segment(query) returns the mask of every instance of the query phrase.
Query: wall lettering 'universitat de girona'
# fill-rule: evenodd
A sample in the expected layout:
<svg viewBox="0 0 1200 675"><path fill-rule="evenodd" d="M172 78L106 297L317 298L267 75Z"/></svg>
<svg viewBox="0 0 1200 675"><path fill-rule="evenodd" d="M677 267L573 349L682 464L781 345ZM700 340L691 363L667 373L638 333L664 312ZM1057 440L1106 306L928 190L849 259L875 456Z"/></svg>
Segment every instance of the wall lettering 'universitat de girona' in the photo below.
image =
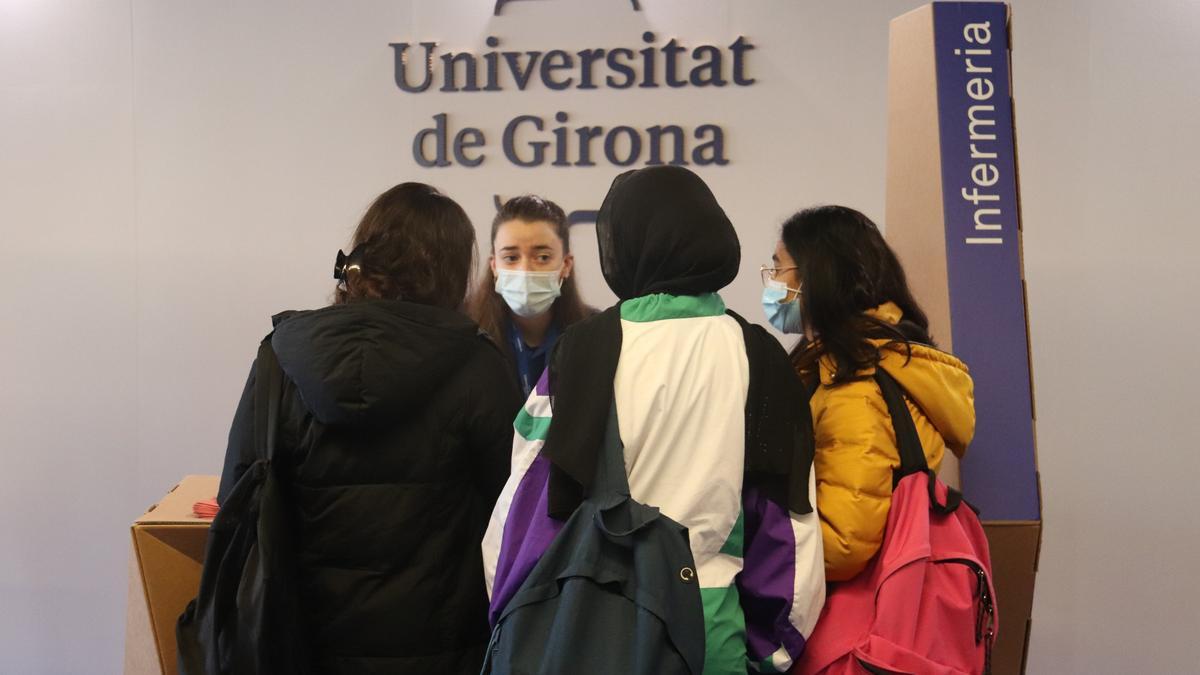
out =
<svg viewBox="0 0 1200 675"><path fill-rule="evenodd" d="M741 35L726 46L707 45L687 46L674 37L664 42L652 32L644 32L637 47L533 50L505 50L499 37L488 37L483 53L440 51L438 42L391 42L395 86L407 96L431 91L478 96L507 92L522 92L537 84L548 91L593 90L658 90L665 93L675 89L747 87L757 83L747 72L748 53L757 47ZM601 162L620 167L639 165L722 166L729 163L723 127L711 122L689 129L677 123L660 123L642 129L622 124L603 126L575 121L568 112L560 110L547 114L532 113L515 116L505 124L499 142L505 160L518 167L589 167ZM479 167L489 158L489 140L481 128L453 124L447 113L438 113L412 138L413 159L422 167Z"/></svg>

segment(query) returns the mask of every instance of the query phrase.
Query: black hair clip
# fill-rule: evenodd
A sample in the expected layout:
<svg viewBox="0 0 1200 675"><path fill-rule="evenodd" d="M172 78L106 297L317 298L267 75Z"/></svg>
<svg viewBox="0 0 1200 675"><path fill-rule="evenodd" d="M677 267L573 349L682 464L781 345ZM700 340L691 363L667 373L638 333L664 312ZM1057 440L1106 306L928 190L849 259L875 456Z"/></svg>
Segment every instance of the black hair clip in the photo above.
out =
<svg viewBox="0 0 1200 675"><path fill-rule="evenodd" d="M341 282L345 282L347 277L347 272L351 269L356 269L361 271L366 243L363 243L354 248L348 255L339 249L337 254L334 271L334 278Z"/></svg>

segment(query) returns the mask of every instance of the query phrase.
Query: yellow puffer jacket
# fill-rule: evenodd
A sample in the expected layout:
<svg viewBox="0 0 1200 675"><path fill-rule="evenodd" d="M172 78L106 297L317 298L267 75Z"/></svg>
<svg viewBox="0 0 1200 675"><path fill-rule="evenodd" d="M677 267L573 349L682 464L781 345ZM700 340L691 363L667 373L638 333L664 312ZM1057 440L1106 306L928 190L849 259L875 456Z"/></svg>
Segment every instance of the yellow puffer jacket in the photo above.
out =
<svg viewBox="0 0 1200 675"><path fill-rule="evenodd" d="M832 359L824 356L820 361L820 385L810 401L816 436L815 470L817 483L817 503L823 532L826 578L831 581L847 580L861 572L880 548L892 494L892 472L900 462L894 431L879 387L871 378L832 386ZM881 366L902 386L931 470L939 470L946 447L961 458L974 433L973 383L965 364L948 353L913 344L911 361L902 345L892 349L882 349ZM898 323L902 313L896 305L888 303L869 313L890 323ZM861 374L872 376L874 369Z"/></svg>

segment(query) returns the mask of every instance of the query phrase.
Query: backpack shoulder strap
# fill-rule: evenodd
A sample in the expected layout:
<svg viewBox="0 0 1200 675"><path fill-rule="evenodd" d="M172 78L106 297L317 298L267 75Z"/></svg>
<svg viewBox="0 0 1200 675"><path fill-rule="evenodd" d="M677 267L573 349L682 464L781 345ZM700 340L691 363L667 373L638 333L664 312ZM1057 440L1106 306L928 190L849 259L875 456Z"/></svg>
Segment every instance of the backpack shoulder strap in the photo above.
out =
<svg viewBox="0 0 1200 675"><path fill-rule="evenodd" d="M624 460L624 445L621 439L615 399L611 406L606 429L604 443L599 453L594 482L589 491L589 496L606 497L614 496L627 497L631 495Z"/></svg>
<svg viewBox="0 0 1200 675"><path fill-rule="evenodd" d="M910 412L905 402L901 387L882 367L877 366L874 378L880 389L887 406L896 437L901 463L894 482L908 475L928 470L928 466L923 447Z"/></svg>
<svg viewBox="0 0 1200 675"><path fill-rule="evenodd" d="M815 440L809 401L811 393L793 370L791 362L781 344L761 326L751 324L731 309L725 313L736 320L742 330L749 372L749 380L745 413L746 439L746 475L752 478L766 497L798 514L812 513L813 496L809 494L809 478L815 454Z"/></svg>
<svg viewBox="0 0 1200 675"><path fill-rule="evenodd" d="M273 333L267 335L260 343L256 361L255 422L255 442L256 458L260 460L273 460L275 453L279 411L282 393L282 383L283 375L271 343Z"/></svg>
<svg viewBox="0 0 1200 675"><path fill-rule="evenodd" d="M902 478L915 473L925 473L929 476L928 485L930 502L933 509L942 514L950 513L957 509L962 501L961 493L947 486L947 497L945 503L940 502L937 496L936 488L938 481L928 466L921 441L911 414L905 402L902 387L882 367L876 366L874 378L880 388L887 406L896 435L901 465L894 473L893 485L898 484Z"/></svg>

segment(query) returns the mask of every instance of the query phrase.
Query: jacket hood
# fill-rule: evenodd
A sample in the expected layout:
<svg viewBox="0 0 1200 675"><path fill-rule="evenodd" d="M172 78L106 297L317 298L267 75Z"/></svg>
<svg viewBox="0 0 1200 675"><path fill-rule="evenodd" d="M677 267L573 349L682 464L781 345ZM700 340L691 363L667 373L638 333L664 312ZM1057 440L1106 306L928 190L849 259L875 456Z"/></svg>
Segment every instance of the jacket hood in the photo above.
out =
<svg viewBox="0 0 1200 675"><path fill-rule="evenodd" d="M372 300L326 307L318 310L282 313L274 317L275 330L271 342L283 371L293 381L307 409L321 422L328 425L360 425L393 418L437 388L439 382L462 366L470 352L478 346L478 327L465 316L450 310L398 301Z"/></svg>
<svg viewBox="0 0 1200 675"><path fill-rule="evenodd" d="M929 346L913 343L910 360L907 349L903 344L884 349L887 340L872 340L881 350L882 358L880 365L902 386L910 400L918 406L942 436L947 445L958 457L962 457L974 435L975 421L973 382L966 364L952 355ZM888 303L872 311L872 315L892 323L899 323L902 313L894 304ZM831 363L822 358L821 377L824 384L831 383ZM864 374L870 376L873 371Z"/></svg>

